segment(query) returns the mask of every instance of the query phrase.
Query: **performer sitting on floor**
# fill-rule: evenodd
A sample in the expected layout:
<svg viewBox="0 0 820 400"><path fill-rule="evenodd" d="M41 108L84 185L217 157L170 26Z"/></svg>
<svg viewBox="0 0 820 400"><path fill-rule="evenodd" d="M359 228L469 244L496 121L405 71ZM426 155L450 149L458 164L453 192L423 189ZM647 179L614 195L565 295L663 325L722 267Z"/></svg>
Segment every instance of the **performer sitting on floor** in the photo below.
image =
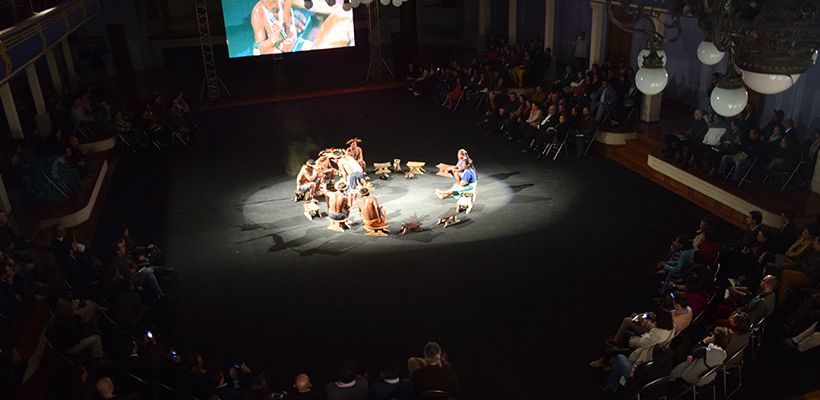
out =
<svg viewBox="0 0 820 400"><path fill-rule="evenodd" d="M302 166L297 176L296 180L295 201L298 201L301 197L305 200L311 200L316 193L317 185L317 178L316 163L314 160L310 159Z"/></svg>
<svg viewBox="0 0 820 400"><path fill-rule="evenodd" d="M365 161L363 157L363 153L362 148L357 145L361 142L361 139L355 137L347 141L347 143L349 146L346 150L347 155L351 156L358 162L362 169L366 169L366 165Z"/></svg>
<svg viewBox="0 0 820 400"><path fill-rule="evenodd" d="M380 227L386 225L386 212L383 206L380 206L376 197L370 195L370 191L365 187L363 187L358 191L361 197L358 203L359 210L363 221L364 225L368 227Z"/></svg>
<svg viewBox="0 0 820 400"><path fill-rule="evenodd" d="M450 189L446 190L436 190L436 195L441 199L445 199L452 196L457 199L465 193L475 189L477 182L477 175L472 160L466 155L460 160L463 170L459 173L454 174L456 181Z"/></svg>
<svg viewBox="0 0 820 400"><path fill-rule="evenodd" d="M331 220L340 221L347 219L349 215L350 205L348 197L345 193L347 189L347 185L343 180L339 180L334 186L335 190L329 191L325 194L328 213L328 216Z"/></svg>

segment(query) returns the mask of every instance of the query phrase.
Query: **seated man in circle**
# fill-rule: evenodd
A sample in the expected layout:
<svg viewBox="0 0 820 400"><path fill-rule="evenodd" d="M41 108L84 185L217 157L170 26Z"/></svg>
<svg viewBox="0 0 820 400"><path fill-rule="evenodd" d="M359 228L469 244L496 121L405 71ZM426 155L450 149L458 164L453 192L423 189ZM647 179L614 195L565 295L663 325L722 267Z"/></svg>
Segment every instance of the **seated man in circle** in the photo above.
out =
<svg viewBox="0 0 820 400"><path fill-rule="evenodd" d="M296 179L296 190L295 192L297 200L302 196L305 200L309 200L314 197L317 187L316 183L318 176L316 167L316 163L313 159L309 159L301 168Z"/></svg>
<svg viewBox="0 0 820 400"><path fill-rule="evenodd" d="M475 189L477 184L477 175L472 160L466 157L460 161L463 161L463 169L461 173L456 175L456 181L450 189L446 190L436 190L436 195L441 199L445 199L449 197L453 197L457 199L467 192L469 192Z"/></svg>
<svg viewBox="0 0 820 400"><path fill-rule="evenodd" d="M335 190L326 192L326 200L328 213L328 217L332 220L337 221L345 221L349 216L350 205L347 194L346 196L347 184L341 180L336 182L334 186Z"/></svg>
<svg viewBox="0 0 820 400"><path fill-rule="evenodd" d="M383 227L386 223L386 212L383 206L380 206L376 197L372 196L367 188L368 187L362 187L359 191L360 197L358 206L364 225L368 227Z"/></svg>

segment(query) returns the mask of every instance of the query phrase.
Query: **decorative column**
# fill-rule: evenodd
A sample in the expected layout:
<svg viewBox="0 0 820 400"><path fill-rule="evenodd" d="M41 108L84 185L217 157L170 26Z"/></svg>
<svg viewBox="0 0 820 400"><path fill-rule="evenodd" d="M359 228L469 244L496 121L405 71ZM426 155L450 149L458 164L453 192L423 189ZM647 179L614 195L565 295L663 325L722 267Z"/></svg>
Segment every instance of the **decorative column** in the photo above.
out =
<svg viewBox="0 0 820 400"><path fill-rule="evenodd" d="M817 171L820 170L820 162L816 162L814 168L814 173L810 186L812 192L820 194L820 173Z"/></svg>
<svg viewBox="0 0 820 400"><path fill-rule="evenodd" d="M517 29L517 0L508 0L508 42L513 45L516 43Z"/></svg>
<svg viewBox="0 0 820 400"><path fill-rule="evenodd" d="M52 81L53 85L55 91L62 91L63 86L62 82L62 78L55 58L53 48L46 53L46 59L50 76Z"/></svg>
<svg viewBox="0 0 820 400"><path fill-rule="evenodd" d="M8 83L4 83L0 88L0 102L2 102L2 106L10 129L10 134L13 139L23 139L23 132L17 112L12 92Z"/></svg>
<svg viewBox="0 0 820 400"><path fill-rule="evenodd" d="M2 176L0 176L0 207L2 207L2 211L5 211L6 213L10 213L12 208L10 200L7 192L5 186Z"/></svg>
<svg viewBox="0 0 820 400"><path fill-rule="evenodd" d="M660 118L661 105L663 96L663 92L653 95L643 95L643 99L641 103L641 108L639 116L640 120L647 123L658 122ZM666 14L661 14L652 19L653 21L655 31L662 35L664 34L665 28L663 24L665 20Z"/></svg>
<svg viewBox="0 0 820 400"><path fill-rule="evenodd" d="M36 113L35 119L36 125L40 135L45 136L50 135L51 131L51 122L42 93L39 79L34 62L26 67L26 73L31 91Z"/></svg>
<svg viewBox="0 0 820 400"><path fill-rule="evenodd" d="M68 80L69 87L75 91L78 79L74 63L70 45L68 42L68 39L63 39L61 43L62 50L68 74Z"/></svg>
<svg viewBox="0 0 820 400"><path fill-rule="evenodd" d="M601 63L602 59L603 44L605 24L605 14L604 3L593 1L590 2L592 11L591 28L589 39L590 48L589 61L589 65Z"/></svg>
<svg viewBox="0 0 820 400"><path fill-rule="evenodd" d="M545 0L546 5L545 18L545 24L544 43L545 49L548 48L554 49L554 42L555 36L554 32L555 22L555 0Z"/></svg>
<svg viewBox="0 0 820 400"><path fill-rule="evenodd" d="M491 21L491 4L490 0L479 0L478 8L478 24L477 41L476 46L479 51L483 51L486 46L487 37L489 32L489 28Z"/></svg>

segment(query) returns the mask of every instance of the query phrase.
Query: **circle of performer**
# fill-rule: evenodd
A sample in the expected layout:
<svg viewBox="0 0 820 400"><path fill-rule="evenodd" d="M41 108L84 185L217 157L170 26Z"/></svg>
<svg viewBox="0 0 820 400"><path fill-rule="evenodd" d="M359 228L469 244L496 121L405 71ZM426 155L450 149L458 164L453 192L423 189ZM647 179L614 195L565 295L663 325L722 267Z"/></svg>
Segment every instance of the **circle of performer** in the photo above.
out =
<svg viewBox="0 0 820 400"><path fill-rule="evenodd" d="M374 194L375 188L366 173L366 164L360 138L354 137L346 142L347 148L326 148L319 152L316 158L307 160L297 174L293 201L303 201L305 216L310 220L322 217L319 197L324 199L327 217L330 223L327 229L342 233L350 228L351 209L358 211L361 222L368 236L388 236L387 212ZM440 216L437 223L445 227L459 222L458 215L464 212L469 214L476 197L478 178L473 161L465 148L457 151L457 164L438 164L439 171L437 175L450 177L454 181L448 189L435 189L435 195L440 199L455 198L457 206ZM421 231L421 221L408 221L403 224L400 234ZM407 166L414 172L407 177L423 173L424 162L408 161ZM395 172L400 172L400 160L394 159L393 166ZM375 163L376 169L385 168L390 163Z"/></svg>

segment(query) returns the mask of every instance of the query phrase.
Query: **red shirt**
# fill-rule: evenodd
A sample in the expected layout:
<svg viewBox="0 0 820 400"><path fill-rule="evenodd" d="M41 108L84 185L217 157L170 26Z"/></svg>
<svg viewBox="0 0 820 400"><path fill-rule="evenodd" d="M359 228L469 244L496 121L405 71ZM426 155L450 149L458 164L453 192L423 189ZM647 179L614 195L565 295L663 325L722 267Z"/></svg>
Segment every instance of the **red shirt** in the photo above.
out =
<svg viewBox="0 0 820 400"><path fill-rule="evenodd" d="M711 241L702 241L698 247L698 251L702 254L704 262L708 265L714 265L717 259L719 250L719 244L715 242Z"/></svg>

